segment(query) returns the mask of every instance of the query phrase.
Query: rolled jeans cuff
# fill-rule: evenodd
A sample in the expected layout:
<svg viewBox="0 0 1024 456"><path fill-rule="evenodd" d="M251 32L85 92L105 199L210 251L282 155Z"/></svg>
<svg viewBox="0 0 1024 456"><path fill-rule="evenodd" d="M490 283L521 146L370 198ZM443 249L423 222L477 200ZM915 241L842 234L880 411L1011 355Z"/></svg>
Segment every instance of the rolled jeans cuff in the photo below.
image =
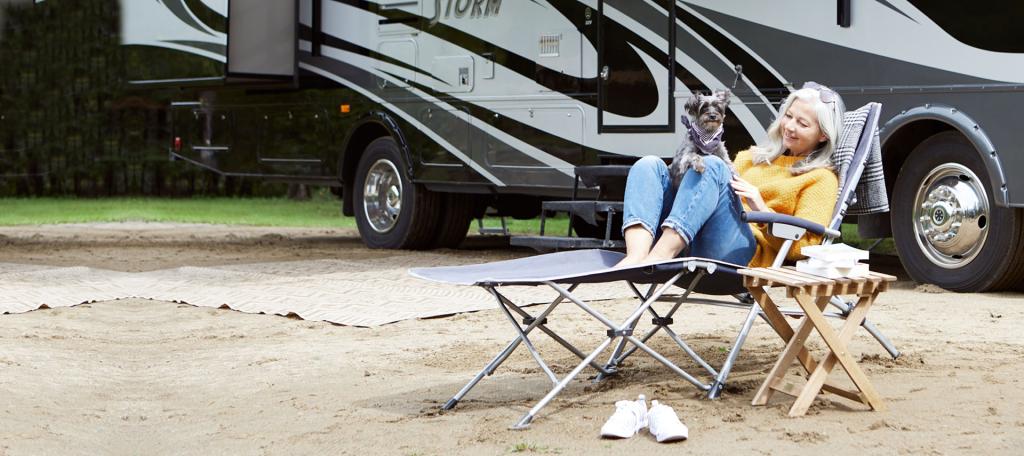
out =
<svg viewBox="0 0 1024 456"><path fill-rule="evenodd" d="M639 225L646 229L654 238L656 234L653 227L651 226L641 218L629 218L631 219L624 220L622 226L622 232L624 236L626 229L635 225Z"/></svg>
<svg viewBox="0 0 1024 456"><path fill-rule="evenodd" d="M671 229L678 233L683 239L687 246L691 245L693 236L684 226L677 221L670 217L665 219L662 223L661 227L666 227Z"/></svg>

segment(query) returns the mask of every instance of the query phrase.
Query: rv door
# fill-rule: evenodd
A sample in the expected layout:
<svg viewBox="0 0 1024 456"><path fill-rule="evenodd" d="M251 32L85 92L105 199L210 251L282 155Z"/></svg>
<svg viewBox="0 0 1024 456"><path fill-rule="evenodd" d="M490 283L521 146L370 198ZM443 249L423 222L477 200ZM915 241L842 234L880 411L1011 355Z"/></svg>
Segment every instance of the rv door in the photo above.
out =
<svg viewBox="0 0 1024 456"><path fill-rule="evenodd" d="M656 132L673 131L674 103L673 99L674 85L674 0L650 0L643 2L620 0L600 0L598 15L598 123L600 132ZM651 9L658 14L645 15L643 23L636 23L626 11L630 8Z"/></svg>
<svg viewBox="0 0 1024 456"><path fill-rule="evenodd" d="M227 76L229 81L243 82L264 81L294 81L297 73L298 17L298 0L228 0Z"/></svg>

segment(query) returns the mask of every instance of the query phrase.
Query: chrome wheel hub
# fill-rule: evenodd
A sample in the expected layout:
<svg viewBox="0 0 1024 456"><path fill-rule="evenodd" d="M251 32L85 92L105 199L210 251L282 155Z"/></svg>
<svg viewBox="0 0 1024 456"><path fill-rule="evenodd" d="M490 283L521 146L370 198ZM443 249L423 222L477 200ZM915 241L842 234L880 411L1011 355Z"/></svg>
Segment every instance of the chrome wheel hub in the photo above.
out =
<svg viewBox="0 0 1024 456"><path fill-rule="evenodd" d="M363 204L364 214L372 229L379 233L386 233L396 226L401 211L402 193L403 189L400 172L390 160L380 159L373 163L368 172L364 183Z"/></svg>
<svg viewBox="0 0 1024 456"><path fill-rule="evenodd" d="M940 267L951 269L962 267L975 258L982 248L987 237L990 212L987 195L984 185L970 169L955 163L946 163L935 168L926 176L915 196L914 229L918 245L929 260Z"/></svg>

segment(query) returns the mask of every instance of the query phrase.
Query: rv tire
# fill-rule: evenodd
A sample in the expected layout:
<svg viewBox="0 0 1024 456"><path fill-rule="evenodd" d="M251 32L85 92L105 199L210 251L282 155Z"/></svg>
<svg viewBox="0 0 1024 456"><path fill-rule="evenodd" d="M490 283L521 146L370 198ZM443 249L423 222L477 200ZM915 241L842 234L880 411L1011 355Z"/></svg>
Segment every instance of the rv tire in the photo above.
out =
<svg viewBox="0 0 1024 456"><path fill-rule="evenodd" d="M390 137L382 137L371 142L365 149L359 161L353 185L356 224L364 244L370 248L395 249L419 249L430 248L435 236L441 195L430 191L419 184L413 183L408 175L407 166L395 141Z"/></svg>
<svg viewBox="0 0 1024 456"><path fill-rule="evenodd" d="M457 248L466 237L477 206L476 195L453 193L439 194L442 198L441 216L438 224L433 246L437 248Z"/></svg>
<svg viewBox="0 0 1024 456"><path fill-rule="evenodd" d="M1024 214L1020 209L1000 207L995 204L988 174L982 157L964 137L956 132L943 132L928 138L915 148L900 171L893 189L891 225L893 236L902 264L912 279L919 282L932 283L952 291L977 292L1013 288L1024 275Z"/></svg>

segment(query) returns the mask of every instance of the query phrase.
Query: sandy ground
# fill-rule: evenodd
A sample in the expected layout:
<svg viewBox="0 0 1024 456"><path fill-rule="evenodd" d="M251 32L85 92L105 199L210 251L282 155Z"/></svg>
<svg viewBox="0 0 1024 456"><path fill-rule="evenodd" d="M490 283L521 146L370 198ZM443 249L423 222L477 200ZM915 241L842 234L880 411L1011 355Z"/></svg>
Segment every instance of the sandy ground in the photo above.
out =
<svg viewBox="0 0 1024 456"><path fill-rule="evenodd" d="M0 454L623 454L981 454L1019 454L1024 443L1024 390L1019 373L1024 367L1024 294L947 294L932 287L903 282L881 296L870 317L899 345L905 355L894 362L863 332L851 346L890 408L885 412L872 412L834 396L821 396L805 418L786 418L789 400L779 396L766 407L750 407L750 398L782 347L768 327L759 322L736 366L729 389L720 401L704 401L696 389L647 356L632 357L621 374L597 385L584 378L575 382L523 432L507 429L551 386L525 352L515 354L491 377L486 378L454 411L441 413L437 410L511 338L511 328L497 309L366 329L137 299L0 316ZM363 248L355 234L349 231L137 224L0 228L0 262L69 266L78 265L127 271L295 260L372 258L375 252ZM690 429L689 441L663 446L645 434L623 441L600 440L596 434L616 402L641 393L673 406ZM744 313L730 309L690 306L677 316L676 331L686 334L696 350L719 363ZM603 334L583 312L563 306L551 326L582 347L596 346ZM461 259L498 260L529 254L505 249L490 239L472 239L463 250L446 252ZM537 345L560 374L575 365L575 358L548 339L536 337ZM631 301L599 302L596 307L620 319L629 312ZM652 346L688 367L667 338L659 337Z"/></svg>

